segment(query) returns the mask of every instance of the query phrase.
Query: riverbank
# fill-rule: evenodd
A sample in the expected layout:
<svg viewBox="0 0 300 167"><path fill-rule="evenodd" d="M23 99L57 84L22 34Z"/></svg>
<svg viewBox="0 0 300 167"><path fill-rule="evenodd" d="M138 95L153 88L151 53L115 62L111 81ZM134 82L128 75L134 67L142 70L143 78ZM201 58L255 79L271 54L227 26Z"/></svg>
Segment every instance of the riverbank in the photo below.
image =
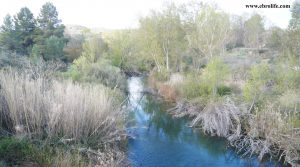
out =
<svg viewBox="0 0 300 167"><path fill-rule="evenodd" d="M291 117L287 117L276 107L276 103L271 103L258 107L256 101L247 104L243 99L242 93L244 85L242 86L237 83L233 84L229 81L224 85L217 89L217 96L212 97L205 83L201 77L205 72L193 76L192 78L179 73L170 75L167 79L158 79L154 71L149 77L148 84L166 101L175 103L174 107L167 112L175 117L188 117L190 121L190 126L200 130L209 135L223 137L227 139L241 157L249 157L256 156L261 160L271 159L295 166L299 165L300 133L290 120Z"/></svg>
<svg viewBox="0 0 300 167"><path fill-rule="evenodd" d="M259 162L256 157L250 158L241 158L229 147L227 147L227 143L225 139L220 137L207 135L188 126L188 119L184 118L175 118L165 111L169 109L171 104L165 102L156 97L151 94L144 94L145 85L143 80L147 80L146 78L134 77L128 78L129 94L129 109L130 121L126 131L133 137L128 139L128 151L127 155L132 166L141 166L145 167L162 166L174 166L178 167L191 166L224 166L228 167L249 166L257 167L262 165L265 166L275 166L275 162L266 161L264 162Z"/></svg>

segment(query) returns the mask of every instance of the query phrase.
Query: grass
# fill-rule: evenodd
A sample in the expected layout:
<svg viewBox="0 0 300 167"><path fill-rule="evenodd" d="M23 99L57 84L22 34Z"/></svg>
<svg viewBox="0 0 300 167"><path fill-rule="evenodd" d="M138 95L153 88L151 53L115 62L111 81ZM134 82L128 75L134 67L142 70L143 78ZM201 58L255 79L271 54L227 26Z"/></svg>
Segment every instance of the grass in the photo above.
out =
<svg viewBox="0 0 300 167"><path fill-rule="evenodd" d="M47 145L53 145L53 143L61 143L68 148L76 148L79 150L83 148L90 148L104 153L113 151L112 155L95 153L95 157L108 156L117 162L123 160L117 159L115 155L123 155L118 149L125 138L125 134L123 124L123 114L120 108L121 99L121 93L101 85L91 84L78 84L71 81L64 81L40 74L32 73L26 70L22 72L9 69L0 72L0 113L2 120L2 126L7 131L19 138L27 139L32 143L39 141ZM62 152L63 156L73 157L66 152ZM22 150L19 155L24 158ZM86 156L89 151L83 151ZM95 160L94 164L100 163Z"/></svg>

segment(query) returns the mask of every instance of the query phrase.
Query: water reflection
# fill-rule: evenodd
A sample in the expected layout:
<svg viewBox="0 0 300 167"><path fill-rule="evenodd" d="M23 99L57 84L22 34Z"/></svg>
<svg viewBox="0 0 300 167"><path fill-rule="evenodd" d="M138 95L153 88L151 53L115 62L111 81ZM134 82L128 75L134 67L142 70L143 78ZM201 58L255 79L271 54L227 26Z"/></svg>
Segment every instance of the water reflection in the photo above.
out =
<svg viewBox="0 0 300 167"><path fill-rule="evenodd" d="M143 87L141 79L132 77L128 82L130 97L129 103L130 107L132 121L128 126L128 133L132 134L134 138L130 139L128 145L128 156L134 166L157 167L162 166L166 167L197 166L230 166L234 167L239 166L275 166L270 163L265 164L261 164L255 159L251 159L245 160L238 157L235 152L228 148L226 148L226 141L221 138L211 137L195 131L187 126L187 121L184 119L175 119L166 113L167 105L160 103L150 96L144 96L141 94Z"/></svg>

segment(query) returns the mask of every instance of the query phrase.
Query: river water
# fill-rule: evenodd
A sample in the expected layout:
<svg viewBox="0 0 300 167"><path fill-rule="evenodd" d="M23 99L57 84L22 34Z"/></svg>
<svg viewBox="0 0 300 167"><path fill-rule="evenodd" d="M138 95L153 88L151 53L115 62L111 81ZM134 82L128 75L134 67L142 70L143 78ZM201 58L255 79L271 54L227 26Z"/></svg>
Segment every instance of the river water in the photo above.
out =
<svg viewBox="0 0 300 167"><path fill-rule="evenodd" d="M128 125L127 132L133 137L129 139L128 146L128 156L133 166L138 167L219 167L266 166L277 166L270 162L260 163L256 158L248 159L243 159L236 154L231 148L227 147L227 143L224 139L215 137L210 137L192 129L187 126L187 120L182 118L178 119L173 118L165 112L167 108L167 106L149 96L142 94L143 86L143 82L141 78L137 77L131 77L128 81L129 100L130 110L130 122Z"/></svg>

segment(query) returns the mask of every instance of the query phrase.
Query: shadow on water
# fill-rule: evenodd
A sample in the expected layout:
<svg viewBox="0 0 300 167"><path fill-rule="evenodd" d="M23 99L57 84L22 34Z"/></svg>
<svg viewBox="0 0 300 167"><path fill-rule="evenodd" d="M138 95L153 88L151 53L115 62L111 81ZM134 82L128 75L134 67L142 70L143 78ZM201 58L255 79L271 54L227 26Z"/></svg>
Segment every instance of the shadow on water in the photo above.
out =
<svg viewBox="0 0 300 167"><path fill-rule="evenodd" d="M128 156L133 166L154 167L174 167L213 166L219 167L227 166L231 167L244 166L275 166L272 162L260 163L255 158L249 159L241 159L232 149L227 147L226 141L222 138L208 136L187 126L187 120L183 118L173 118L165 112L169 105L160 102L150 96L144 96L140 93L143 89L143 83L141 78L133 77L128 80L128 87L130 96L129 105L131 118L132 120L128 126L127 130L134 138L129 139L128 146Z"/></svg>

